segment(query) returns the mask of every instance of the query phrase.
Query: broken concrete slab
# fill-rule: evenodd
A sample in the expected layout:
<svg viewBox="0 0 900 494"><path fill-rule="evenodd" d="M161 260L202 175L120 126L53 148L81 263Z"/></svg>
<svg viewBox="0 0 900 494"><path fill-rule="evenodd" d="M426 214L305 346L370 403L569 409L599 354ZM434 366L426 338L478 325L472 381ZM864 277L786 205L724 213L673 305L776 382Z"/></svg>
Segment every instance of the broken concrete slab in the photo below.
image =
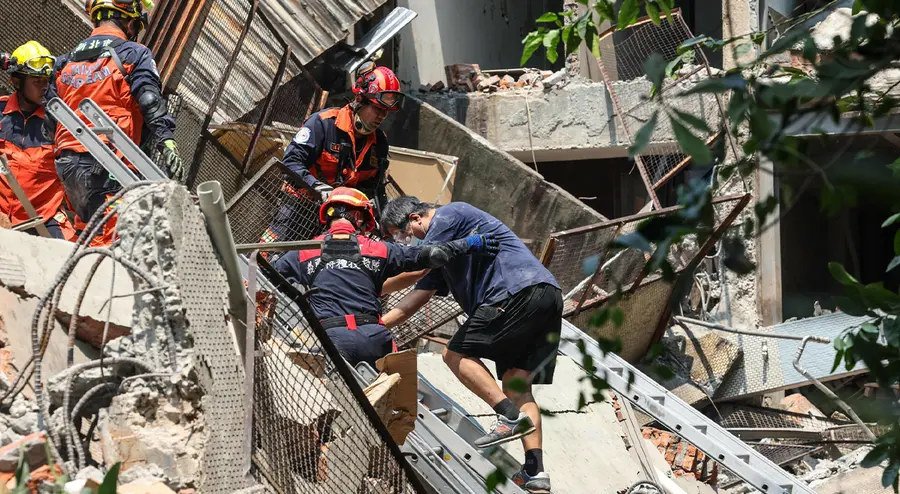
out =
<svg viewBox="0 0 900 494"><path fill-rule="evenodd" d="M11 366L4 369L4 374L9 375L7 371L17 374L21 368L32 358L31 326L32 318L38 303L38 298L23 297L4 287L0 287L0 315L4 322L4 326L9 337L9 345L3 349L8 350L12 358ZM50 340L44 355L42 363L44 375L54 375L64 370L66 366L68 339L67 334L67 328L55 320L52 325ZM99 352L88 343L76 341L74 351L74 360L75 364L86 362L99 356ZM25 389L26 397L33 397L30 386Z"/></svg>
<svg viewBox="0 0 900 494"><path fill-rule="evenodd" d="M42 297L46 295L73 249L73 243L0 229L0 244L4 245L4 251L0 259L0 286L26 299ZM126 295L134 291L126 269L108 258L103 260L92 279L93 289L88 290L79 312L81 318L78 327L81 339L99 344L108 307L103 304L109 299L114 265L117 274L111 295ZM69 277L61 296L59 308L63 316L69 316L73 311L79 292L84 285L91 268L98 256L90 255L82 259ZM110 339L131 328L132 312L132 297L121 297L112 300Z"/></svg>
<svg viewBox="0 0 900 494"><path fill-rule="evenodd" d="M542 418L544 431L543 444L545 466L552 479L554 490L560 492L617 492L626 488L642 477L640 464L630 455L622 438L623 432L617 420L614 409L609 401L588 404L583 410L577 410L579 390L589 390L589 385L578 380L585 373L569 357L559 356L553 384L548 386L535 386L534 391L538 405L556 415ZM438 354L420 354L418 358L419 372L430 382L461 405L468 413L487 430L496 419L493 410L462 385L449 369ZM502 446L520 462L524 457L521 442L515 441Z"/></svg>
<svg viewBox="0 0 900 494"><path fill-rule="evenodd" d="M29 435L15 442L0 448L0 472L15 472L18 466L20 455L24 455L24 458L31 470L37 469L39 467L46 464L48 460L45 447L46 443L46 434L43 432L38 432Z"/></svg>
<svg viewBox="0 0 900 494"><path fill-rule="evenodd" d="M584 159L627 157L628 140L618 119L604 83L570 83L564 87L548 91L502 91L490 94L457 92L426 93L421 95L424 101L517 158L532 161L532 152L538 161L564 161ZM655 104L641 104L650 92L651 83L644 77L632 80L614 83L614 89L633 132L641 126L657 108ZM713 129L720 118L715 98L709 95L693 95L677 99L675 103L677 109L704 117ZM664 119L659 122L647 152L652 154L654 143L671 142L674 138L669 122ZM541 81L548 87L556 83L552 78ZM688 81L687 87L698 81Z"/></svg>

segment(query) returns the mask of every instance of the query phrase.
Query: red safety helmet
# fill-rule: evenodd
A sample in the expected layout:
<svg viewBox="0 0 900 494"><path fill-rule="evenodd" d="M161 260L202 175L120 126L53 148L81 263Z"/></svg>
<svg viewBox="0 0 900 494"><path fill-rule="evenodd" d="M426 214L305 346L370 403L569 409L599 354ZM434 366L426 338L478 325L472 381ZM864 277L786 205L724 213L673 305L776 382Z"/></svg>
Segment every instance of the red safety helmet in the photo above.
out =
<svg viewBox="0 0 900 494"><path fill-rule="evenodd" d="M146 11L152 10L154 5L152 0L85 0L85 9L93 23L114 18L137 19L141 22L140 30L147 26L148 22L148 16Z"/></svg>
<svg viewBox="0 0 900 494"><path fill-rule="evenodd" d="M357 73L357 78L353 91L363 99L385 110L394 111L398 110L404 98L404 94L400 90L399 81L394 73L389 68L375 65L375 63L370 61L361 66Z"/></svg>
<svg viewBox="0 0 900 494"><path fill-rule="evenodd" d="M319 217L321 223L326 224L328 218L343 217L349 220L346 216L350 216L359 222L358 226L360 227L363 233L367 233L375 229L376 225L373 206L366 195L360 191L356 189L348 187L338 187L332 191L327 200L320 206ZM358 218L356 213L359 213Z"/></svg>

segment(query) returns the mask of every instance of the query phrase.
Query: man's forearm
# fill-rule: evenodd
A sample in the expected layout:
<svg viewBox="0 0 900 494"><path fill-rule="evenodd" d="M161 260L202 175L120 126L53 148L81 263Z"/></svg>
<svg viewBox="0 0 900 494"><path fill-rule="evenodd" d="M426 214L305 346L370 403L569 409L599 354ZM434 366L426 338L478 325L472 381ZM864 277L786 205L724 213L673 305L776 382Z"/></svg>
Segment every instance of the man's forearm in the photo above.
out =
<svg viewBox="0 0 900 494"><path fill-rule="evenodd" d="M387 279L384 283L382 289L382 295L398 291L413 285L425 276L431 270L427 269L423 270L403 273Z"/></svg>
<svg viewBox="0 0 900 494"><path fill-rule="evenodd" d="M429 301L436 291L432 290L421 290L415 289L405 296L398 304L382 317L384 325L388 328L394 327L404 322Z"/></svg>

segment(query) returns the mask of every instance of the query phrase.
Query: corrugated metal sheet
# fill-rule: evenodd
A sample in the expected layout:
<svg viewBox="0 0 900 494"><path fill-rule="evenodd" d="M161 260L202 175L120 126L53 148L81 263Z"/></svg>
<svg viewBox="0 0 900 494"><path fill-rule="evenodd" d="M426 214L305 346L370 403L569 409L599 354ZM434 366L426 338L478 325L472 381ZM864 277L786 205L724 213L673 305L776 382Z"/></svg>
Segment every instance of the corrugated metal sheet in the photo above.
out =
<svg viewBox="0 0 900 494"><path fill-rule="evenodd" d="M718 333L737 342L743 352L743 360L726 379L715 395L716 400L732 399L777 390L795 388L810 382L795 370L792 363L799 345L797 341ZM871 318L852 316L840 312L822 316L797 320L761 330L776 334L798 336L822 336L833 340L846 329L857 326ZM834 346L809 342L799 363L814 376L822 381L826 381L865 371L864 365L860 362L848 372L841 364L835 372L831 372L835 356ZM769 356L764 358L763 343Z"/></svg>
<svg viewBox="0 0 900 494"><path fill-rule="evenodd" d="M306 64L352 32L352 26L364 16L373 12L387 0L270 0L261 2L260 9L269 18L281 35L290 45L302 64Z"/></svg>

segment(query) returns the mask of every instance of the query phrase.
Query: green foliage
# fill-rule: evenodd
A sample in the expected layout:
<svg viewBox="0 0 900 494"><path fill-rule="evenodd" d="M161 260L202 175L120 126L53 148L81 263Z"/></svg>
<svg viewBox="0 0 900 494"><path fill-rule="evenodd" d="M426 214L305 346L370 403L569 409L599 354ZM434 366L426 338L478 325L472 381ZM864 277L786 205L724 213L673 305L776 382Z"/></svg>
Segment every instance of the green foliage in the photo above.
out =
<svg viewBox="0 0 900 494"><path fill-rule="evenodd" d="M827 9L834 9L833 3L790 19L788 28L773 40L762 31L720 40L702 34L681 43L674 58L653 55L643 62L643 73L652 84L653 114L633 135L628 151L632 157L643 152L666 117L681 151L699 165L715 163L721 180L756 173L759 162L772 162L765 173L775 173L781 181L780 198L768 197L754 207L755 214L724 236L719 256L725 268L743 274L755 269L746 252L746 243L779 220L771 217L780 204L780 213L787 216L802 194L819 190L819 207L828 216L856 207L861 198L869 198L872 179L863 180L853 175L859 170L837 156L819 161L807 155L804 139L786 135L786 131L800 123L814 131L832 123L852 123L851 132L878 130L877 121L892 114L899 104L896 98L870 86L874 76L889 68L896 69L900 54L900 2L889 0L855 0L853 13L864 11L877 14L882 19L869 25L863 16L853 19L848 39L838 39L826 53L818 47L809 33L810 19ZM835 367L850 369L861 362L882 385L889 386L900 381L900 295L879 283L863 283L834 262L827 267L843 293L833 300L842 312L868 318L866 322L835 339ZM715 224L708 183L687 183L678 189L678 203L683 208L667 216L644 221L635 232L616 239L613 248L632 248L650 255L644 272L660 272L673 281L676 273L665 257L671 247L688 235L696 235L699 243L710 237ZM642 8L656 26L670 14L674 0L624 0L617 10L612 0L590 0L587 11L597 16L565 14L543 15L538 28L524 39L523 64L541 44L550 50L561 39L568 54L584 41L599 57L597 25L608 21L621 31L636 23ZM740 65L716 77L703 78L686 89L680 84L661 90L699 50L723 50L728 46L739 59ZM900 407L887 410L883 422L892 428L880 438L864 465L884 467L882 484L897 487L900 462ZM686 113L684 99L693 101L713 95L726 102L727 121L711 126L708 116ZM900 263L900 213L879 218L894 237L894 257L884 267L893 274ZM790 50L800 53L810 69L781 66L784 54ZM619 323L618 313L610 309L596 311L592 324ZM726 161L732 154L725 142L727 135L740 140L736 158ZM891 180L900 179L900 158L887 165ZM894 214L900 211L900 194L889 208ZM859 154L855 160L870 163L876 158ZM616 342L605 342L605 349L614 350ZM831 166L840 161L840 174ZM713 134L722 136L707 145ZM676 288L684 284L683 278L676 281Z"/></svg>
<svg viewBox="0 0 900 494"><path fill-rule="evenodd" d="M628 149L629 156L633 157L641 152L649 143L654 130L657 124L658 118L658 113L654 112L651 117L638 131L635 135L633 144Z"/></svg>

